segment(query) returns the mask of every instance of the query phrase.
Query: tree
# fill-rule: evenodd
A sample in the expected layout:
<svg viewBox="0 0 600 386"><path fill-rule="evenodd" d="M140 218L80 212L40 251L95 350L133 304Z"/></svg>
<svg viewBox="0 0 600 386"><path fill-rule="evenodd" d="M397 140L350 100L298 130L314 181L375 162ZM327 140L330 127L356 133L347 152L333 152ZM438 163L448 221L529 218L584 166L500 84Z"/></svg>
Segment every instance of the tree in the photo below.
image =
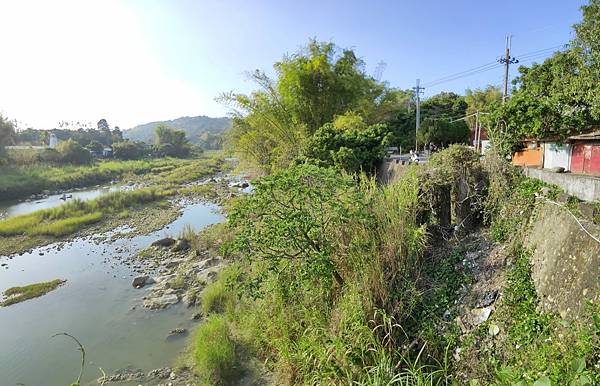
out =
<svg viewBox="0 0 600 386"><path fill-rule="evenodd" d="M502 102L502 92L498 86L489 85L483 89L478 88L473 90L467 89L465 93L464 100L467 104L466 115L470 115L478 111L482 112L486 112L495 104ZM475 127L475 117L467 118L468 127Z"/></svg>
<svg viewBox="0 0 600 386"><path fill-rule="evenodd" d="M322 166L334 166L351 173L363 171L368 172L373 172L377 161L384 156L384 146L388 143L389 132L386 126L382 124L377 124L368 126L360 115L350 113L339 117L332 123L328 123L319 129L306 143L301 160L307 160Z"/></svg>
<svg viewBox="0 0 600 386"><path fill-rule="evenodd" d="M466 143L468 142L470 130L464 120L456 121L452 121L447 118L442 118L438 119L432 118L427 118L423 121L418 134L418 142L422 144L427 144L432 143L444 146L457 143Z"/></svg>
<svg viewBox="0 0 600 386"><path fill-rule="evenodd" d="M146 145L142 142L126 141L122 141L113 143L112 147L113 151L113 156L118 159L126 160L130 160L143 158L146 153Z"/></svg>
<svg viewBox="0 0 600 386"><path fill-rule="evenodd" d="M13 141L15 134L14 123L6 118L0 114L0 156L2 156L5 150L5 146L9 145Z"/></svg>
<svg viewBox="0 0 600 386"><path fill-rule="evenodd" d="M335 117L353 111L364 117L366 122L373 123L379 116L380 109L392 103L394 95L387 95L385 86L364 73L363 63L352 50L340 50L333 43L311 40L306 47L274 64L276 79L271 79L259 70L250 74L250 78L258 84L260 89L249 95L231 93L223 95L220 99L232 107L233 125L227 141L243 160L267 172L288 166L299 154L303 143L325 124L333 121Z"/></svg>
<svg viewBox="0 0 600 386"><path fill-rule="evenodd" d="M93 140L85 147L89 150L93 152L100 153L103 151L104 147L104 145L98 141L94 140Z"/></svg>
<svg viewBox="0 0 600 386"><path fill-rule="evenodd" d="M191 150L191 146L184 131L179 130L167 127L163 124L159 124L154 130L156 144L160 151L168 156L181 157L185 157L189 155Z"/></svg>
<svg viewBox="0 0 600 386"><path fill-rule="evenodd" d="M89 151L81 146L79 143L72 139L68 139L70 140L60 142L57 147L57 150L61 157L61 161L74 164L86 164L90 163L91 159L91 155Z"/></svg>
<svg viewBox="0 0 600 386"><path fill-rule="evenodd" d="M576 36L567 49L556 53L542 63L519 68L520 75L513 81L514 86L511 99L504 104L496 104L492 106L492 113L486 120L494 143L505 154L512 152L519 144L522 139L528 137L538 138L555 137L562 139L574 134L580 133L600 124L600 37L600 0L590 0L589 4L582 7L583 19L580 23L574 26Z"/></svg>
<svg viewBox="0 0 600 386"><path fill-rule="evenodd" d="M106 119L100 119L97 124L97 126L98 130L103 131L110 131L110 128L108 123Z"/></svg>
<svg viewBox="0 0 600 386"><path fill-rule="evenodd" d="M112 132L111 133L111 141L112 143L116 142L120 142L123 141L123 136L122 132L118 126L115 126Z"/></svg>

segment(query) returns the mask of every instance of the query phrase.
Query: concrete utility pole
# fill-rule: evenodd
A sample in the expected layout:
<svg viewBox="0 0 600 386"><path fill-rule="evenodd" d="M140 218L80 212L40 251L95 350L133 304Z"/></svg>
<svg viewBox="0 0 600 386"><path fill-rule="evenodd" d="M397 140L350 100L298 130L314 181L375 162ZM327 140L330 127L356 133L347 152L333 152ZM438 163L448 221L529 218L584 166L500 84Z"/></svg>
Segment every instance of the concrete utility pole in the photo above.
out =
<svg viewBox="0 0 600 386"><path fill-rule="evenodd" d="M416 79L416 87L412 87L415 93L416 107L416 121L415 142L415 151L418 151L417 140L417 136L420 126L420 95L422 91L424 88L420 86L420 79Z"/></svg>
<svg viewBox="0 0 600 386"><path fill-rule="evenodd" d="M503 103L505 103L508 97L509 68L510 64L515 64L519 62L516 58L510 56L510 52L511 46L512 35L506 35L506 46L505 57L498 60L501 63L505 65L504 83L503 94Z"/></svg>

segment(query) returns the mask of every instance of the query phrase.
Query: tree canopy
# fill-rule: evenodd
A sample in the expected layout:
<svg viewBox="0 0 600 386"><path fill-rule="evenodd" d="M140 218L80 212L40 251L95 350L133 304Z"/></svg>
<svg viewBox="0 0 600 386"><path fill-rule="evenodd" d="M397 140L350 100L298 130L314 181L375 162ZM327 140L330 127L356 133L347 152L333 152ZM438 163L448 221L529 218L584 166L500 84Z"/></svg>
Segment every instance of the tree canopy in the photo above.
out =
<svg viewBox="0 0 600 386"><path fill-rule="evenodd" d="M338 116L351 112L361 115L367 123L373 123L396 100L397 95L389 92L384 85L376 81L365 73L363 63L352 50L338 48L333 43L311 40L306 47L274 64L276 78L272 79L259 70L249 74L250 78L256 82L260 88L249 95L229 93L222 96L221 100L233 108L233 126L228 141L244 160L266 171L271 171L288 165L299 155L303 145L324 125L331 122Z"/></svg>
<svg viewBox="0 0 600 386"><path fill-rule="evenodd" d="M0 156L3 154L5 146L11 143L14 137L15 133L14 126L13 122L12 122L0 114Z"/></svg>
<svg viewBox="0 0 600 386"><path fill-rule="evenodd" d="M191 146L186 136L184 131L170 128L163 124L159 124L154 130L156 141L155 141L158 151L168 156L179 157L187 157L191 150Z"/></svg>
<svg viewBox="0 0 600 386"><path fill-rule="evenodd" d="M520 75L513 81L512 97L504 104L497 103L491 107L492 113L488 120L488 124L493 130L492 134L496 137L495 142L507 152L514 148L521 139L528 137L540 138L553 137L562 138L588 130L600 124L600 21L600 0L590 0L589 4L582 7L583 19L580 23L574 26L576 37L564 51L557 52L542 63L519 68Z"/></svg>

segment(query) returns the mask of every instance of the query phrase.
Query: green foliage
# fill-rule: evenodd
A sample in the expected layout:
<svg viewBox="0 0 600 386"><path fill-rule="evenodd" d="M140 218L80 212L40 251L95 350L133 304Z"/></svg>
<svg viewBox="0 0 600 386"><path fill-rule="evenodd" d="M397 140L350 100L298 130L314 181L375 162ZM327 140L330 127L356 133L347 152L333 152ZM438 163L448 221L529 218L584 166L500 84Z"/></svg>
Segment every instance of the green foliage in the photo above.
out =
<svg viewBox="0 0 600 386"><path fill-rule="evenodd" d="M60 155L62 162L70 163L76 165L90 164L91 159L91 155L90 151L81 146L79 143L72 139L67 140L69 141L65 141L58 143L57 150Z"/></svg>
<svg viewBox="0 0 600 386"><path fill-rule="evenodd" d="M385 114L389 105L395 103L396 95L388 94L384 86L365 74L361 61L352 50L340 50L331 43L322 43L311 40L307 47L291 55L285 56L282 61L275 63L276 79L270 79L264 73L257 71L250 74L251 79L259 85L260 89L249 95L231 93L222 96L220 100L233 106L233 127L229 134L230 145L246 162L268 172L287 166L298 156L304 142L312 136L322 126L333 121L335 117L353 111L362 116L370 123L378 117Z"/></svg>
<svg viewBox="0 0 600 386"><path fill-rule="evenodd" d="M520 76L513 81L516 87L510 100L503 105L497 104L491 109L492 114L486 118L487 127L491 130L492 139L502 150L503 155L508 154L518 146L520 141L525 138L538 138L557 137L563 139L568 136L585 131L600 123L600 62L598 53L600 45L600 27L597 21L600 17L600 4L598 0L590 0L589 4L582 7L583 21L575 26L576 37L567 50L556 53L541 64L535 64L529 68L519 67Z"/></svg>
<svg viewBox="0 0 600 386"><path fill-rule="evenodd" d="M202 311L206 314L232 312L234 305L234 295L231 291L231 289L227 287L228 276L227 271L221 273L220 279L206 287L202 293Z"/></svg>
<svg viewBox="0 0 600 386"><path fill-rule="evenodd" d="M56 279L51 281L32 284L24 286L12 287L5 290L3 294L5 299L0 302L0 306L4 306L4 307L38 297L42 296L55 289L67 281L64 280Z"/></svg>
<svg viewBox="0 0 600 386"><path fill-rule="evenodd" d="M513 235L517 235L522 225L527 222L535 204L536 195L546 184L540 180L527 178L523 175L521 170L513 166L507 161L499 157L494 153L489 153L485 163L485 168L489 176L489 183L488 192L484 206L484 218L490 225L491 234L495 241L502 242L507 240ZM550 195L555 195L559 192L556 187L549 186Z"/></svg>
<svg viewBox="0 0 600 386"><path fill-rule="evenodd" d="M100 142L96 140L92 140L90 143L85 146L89 151L94 152L101 154L104 148L104 145Z"/></svg>
<svg viewBox="0 0 600 386"><path fill-rule="evenodd" d="M466 115L468 115L478 112L476 111L486 112L489 106L498 103L502 101L502 92L498 86L489 85L482 89L478 88L472 90L468 88L465 92L464 100L467 105ZM474 127L475 121L475 116L467 119L470 127Z"/></svg>
<svg viewBox="0 0 600 386"><path fill-rule="evenodd" d="M143 142L125 141L117 142L112 144L113 156L118 159L125 160L134 160L143 158L147 153L146 146Z"/></svg>
<svg viewBox="0 0 600 386"><path fill-rule="evenodd" d="M341 175L333 169L324 169L306 164L288 168L256 182L253 194L233 204L229 217L229 223L240 231L238 237L234 245L240 252L268 262L270 271L275 272L287 271L285 279L287 284L293 284L299 281L309 282L313 280L328 281L335 278L341 286L343 282L340 272L339 262L335 261L333 254L334 245L339 242L340 232L350 221L360 221L363 209L360 203L364 201L350 176ZM288 275L296 276L296 280L292 280Z"/></svg>
<svg viewBox="0 0 600 386"><path fill-rule="evenodd" d="M104 183L128 174L138 175L147 173L154 174L160 174L164 177L177 181L184 180L187 172L192 173L197 176L203 173L207 175L215 170L218 165L218 161L210 160L180 161L169 159L160 159L158 160L136 161L102 161L93 165L77 166L65 165L60 167L45 165L35 165L24 167L20 166L16 167L7 165L0 167L0 200L19 198L47 190L61 190L82 187ZM181 167L185 170L167 173L177 167Z"/></svg>
<svg viewBox="0 0 600 386"><path fill-rule="evenodd" d="M140 189L134 191L109 193L94 200L87 201L75 200L69 202L55 208L37 211L29 214L11 217L0 221L0 236L11 236L25 234L31 235L64 236L72 233L87 225L100 221L105 215L113 213L117 214L130 207L159 200L173 193L167 190L147 189Z"/></svg>
<svg viewBox="0 0 600 386"><path fill-rule="evenodd" d="M452 122L446 118L439 119L433 118L427 118L423 120L420 129L417 135L418 142L421 144L428 144L432 143L445 146L450 144L461 143L468 143L469 135L470 131L465 121L460 121Z"/></svg>
<svg viewBox="0 0 600 386"><path fill-rule="evenodd" d="M235 345L231 337L229 328L225 316L215 315L210 315L198 329L194 339L194 356L196 368L195 369L199 376L203 378L207 384L217 385L222 384L226 384L234 372L234 367L236 363Z"/></svg>
<svg viewBox="0 0 600 386"><path fill-rule="evenodd" d="M384 147L388 139L388 131L386 126L380 124L367 126L359 115L352 114L337 117L335 123L329 123L318 129L315 133L307 142L301 158L322 166L334 166L351 173L363 171L372 172L376 166L376 162L384 156Z"/></svg>
<svg viewBox="0 0 600 386"><path fill-rule="evenodd" d="M180 157L187 157L190 153L191 147L184 131L179 130L167 127L163 124L160 124L154 128L155 141L158 152L167 156Z"/></svg>
<svg viewBox="0 0 600 386"><path fill-rule="evenodd" d="M67 141L71 139L83 146L91 150L101 151L97 144L103 147L110 146L114 142L122 141L122 136L118 127L111 131L73 126L70 123L64 122L59 123L60 128L56 128L49 130L45 130L29 128L17 132L14 138L17 145L26 145L45 146L49 144L49 139L51 134L56 136L59 141Z"/></svg>
<svg viewBox="0 0 600 386"><path fill-rule="evenodd" d="M469 135L469 129L464 121L449 122L453 119L464 117L467 110L467 104L464 98L454 93L442 92L422 102L421 107L421 117L422 123L417 138L420 146L427 145L432 142L439 146L444 145L467 142ZM415 111L411 104L407 104L398 107L385 121L391 133L389 141L390 144L399 146L404 149L415 148Z"/></svg>
<svg viewBox="0 0 600 386"><path fill-rule="evenodd" d="M420 255L425 243L424 229L416 225L419 191L418 176L411 171L401 183L381 189L363 176L358 184L354 178L338 171L306 164L293 166L256 181L254 194L243 198L232 205L228 229L235 237L225 246L225 252L237 259L225 286L237 295L235 304L226 306L228 316L240 341L260 356L268 359L284 384L343 384L357 382L368 383L370 379L393 379L396 385L414 379L435 379L434 385L440 376L437 370L414 363L405 363L407 353L395 349L410 342L398 325L404 325L411 317L418 295L415 285L419 270ZM214 292L222 294L222 287Z"/></svg>
<svg viewBox="0 0 600 386"><path fill-rule="evenodd" d="M71 217L55 221L48 224L41 224L31 229L25 229L24 231L34 235L44 235L57 237L72 234L84 226L98 222L102 220L103 216L102 212L94 212L92 213L86 214L79 216Z"/></svg>
<svg viewBox="0 0 600 386"><path fill-rule="evenodd" d="M12 142L15 134L14 126L13 122L9 120L0 114L0 157L4 156L4 147Z"/></svg>

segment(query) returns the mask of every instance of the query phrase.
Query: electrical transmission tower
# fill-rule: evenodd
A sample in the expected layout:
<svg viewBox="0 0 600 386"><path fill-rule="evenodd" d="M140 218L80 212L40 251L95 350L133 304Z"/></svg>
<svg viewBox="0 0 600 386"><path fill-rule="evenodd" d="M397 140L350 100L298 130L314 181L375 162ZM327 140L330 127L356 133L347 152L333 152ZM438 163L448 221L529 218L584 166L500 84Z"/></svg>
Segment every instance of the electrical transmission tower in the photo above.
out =
<svg viewBox="0 0 600 386"><path fill-rule="evenodd" d="M378 82L380 81L383 73L387 66L387 63L383 61L380 61L377 65L375 69L374 75L374 79Z"/></svg>
<svg viewBox="0 0 600 386"><path fill-rule="evenodd" d="M415 97L416 107L416 120L415 141L415 151L419 150L418 149L417 142L417 137L420 126L420 95L423 91L425 87L420 87L420 79L416 79L416 87L413 87Z"/></svg>
<svg viewBox="0 0 600 386"><path fill-rule="evenodd" d="M506 48L505 57L498 59L498 63L504 64L505 68L504 78L503 99L503 103L505 103L508 97L508 90L509 72L509 68L510 64L514 64L519 63L518 59L510 56L510 52L511 46L512 35L507 35L506 40Z"/></svg>

